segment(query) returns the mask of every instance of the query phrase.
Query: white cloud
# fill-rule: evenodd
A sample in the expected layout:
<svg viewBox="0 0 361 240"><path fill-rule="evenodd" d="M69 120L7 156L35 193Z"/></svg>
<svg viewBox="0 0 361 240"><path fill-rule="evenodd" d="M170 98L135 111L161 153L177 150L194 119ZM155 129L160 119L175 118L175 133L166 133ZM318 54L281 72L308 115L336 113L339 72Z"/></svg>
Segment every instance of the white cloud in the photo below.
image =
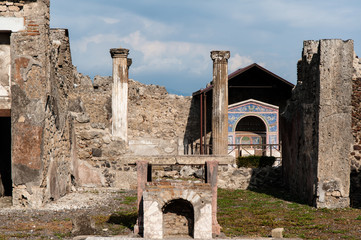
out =
<svg viewBox="0 0 361 240"><path fill-rule="evenodd" d="M237 69L245 67L255 62L249 57L247 56L242 56L237 53L229 59L229 72L232 72L237 70Z"/></svg>
<svg viewBox="0 0 361 240"><path fill-rule="evenodd" d="M310 1L300 1L278 0L265 0L260 7L266 18L272 21L279 21L287 23L291 26L304 28L335 27L345 26L345 22L349 22L349 26L354 25L350 17L352 14L352 9L342 2L334 2L330 1L326 2Z"/></svg>
<svg viewBox="0 0 361 240"><path fill-rule="evenodd" d="M200 75L204 70L208 68L211 61L209 56L209 52L212 47L206 44L201 44L188 42L174 41L153 41L148 39L138 31L137 31L120 40L122 41L134 51L140 52L144 58L141 61L142 64L132 70L140 72L151 71L167 72L172 71L185 71Z"/></svg>
<svg viewBox="0 0 361 240"><path fill-rule="evenodd" d="M102 45L105 43L114 42L119 42L119 38L121 38L116 34L98 34L88 37L84 37L78 40L75 40L73 44L75 48L75 49L79 50L79 52L83 53L89 51L88 46L90 45L89 44L93 43L97 44Z"/></svg>
<svg viewBox="0 0 361 240"><path fill-rule="evenodd" d="M91 66L105 69L110 67L105 65L109 63L110 56L109 49L112 48L122 47L130 49L130 57L133 58L133 63L131 68L132 74L141 74L152 73L167 74L172 73L178 75L184 74L184 76L191 74L196 75L204 75L211 71L212 61L210 57L210 51L219 47L212 46L207 44L203 44L181 41L171 41L151 40L144 34L139 31L137 31L123 37L118 34L97 34L93 36L85 37L74 41L72 47L74 51L81 54L81 64L90 68Z"/></svg>
<svg viewBox="0 0 361 240"><path fill-rule="evenodd" d="M120 22L120 20L115 18L101 17L100 19L106 23L109 24L115 24L119 22Z"/></svg>
<svg viewBox="0 0 361 240"><path fill-rule="evenodd" d="M283 32L282 28L291 27L305 29L331 28L346 27L350 29L358 26L356 21L353 20L359 16L358 8L360 7L355 5L355 1L332 1L323 1L305 0L301 1L289 0L270 0L248 1L244 0L245 4L234 5L229 8L229 16L235 21L244 26L252 26L259 25L263 26L268 24L272 26L271 32L279 29Z"/></svg>

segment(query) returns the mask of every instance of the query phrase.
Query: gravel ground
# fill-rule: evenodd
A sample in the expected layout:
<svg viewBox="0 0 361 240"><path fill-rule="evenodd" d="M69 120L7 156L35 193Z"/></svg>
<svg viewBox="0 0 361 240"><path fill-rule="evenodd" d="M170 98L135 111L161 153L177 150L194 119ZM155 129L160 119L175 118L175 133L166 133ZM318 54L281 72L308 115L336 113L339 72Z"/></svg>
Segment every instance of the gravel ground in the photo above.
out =
<svg viewBox="0 0 361 240"><path fill-rule="evenodd" d="M76 236L81 235L96 235L101 236L124 235L132 235L132 226L129 222L135 222L136 214L136 191L128 191L124 192L114 189L103 189L100 191L92 189L80 189L76 192L73 192L54 202L52 202L38 209L15 208L11 206L11 197L0 198L0 239L71 239ZM131 212L131 215L125 214Z"/></svg>

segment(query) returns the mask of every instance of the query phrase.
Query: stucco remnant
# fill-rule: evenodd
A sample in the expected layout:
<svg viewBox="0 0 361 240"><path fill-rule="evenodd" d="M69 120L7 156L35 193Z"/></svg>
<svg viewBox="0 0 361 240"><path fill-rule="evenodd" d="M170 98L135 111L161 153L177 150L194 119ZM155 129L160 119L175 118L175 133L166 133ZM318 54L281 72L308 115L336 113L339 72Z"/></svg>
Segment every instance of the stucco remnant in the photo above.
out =
<svg viewBox="0 0 361 240"><path fill-rule="evenodd" d="M111 56L113 60L113 71L112 104L112 136L117 137L128 143L128 69L131 63L131 59L128 59L129 49L120 48L116 49L110 49Z"/></svg>

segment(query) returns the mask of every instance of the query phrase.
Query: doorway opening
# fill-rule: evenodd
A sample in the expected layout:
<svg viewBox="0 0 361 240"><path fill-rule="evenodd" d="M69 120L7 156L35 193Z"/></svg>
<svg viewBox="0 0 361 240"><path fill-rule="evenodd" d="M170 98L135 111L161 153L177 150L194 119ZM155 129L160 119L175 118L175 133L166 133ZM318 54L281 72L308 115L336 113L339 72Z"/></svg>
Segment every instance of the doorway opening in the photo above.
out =
<svg viewBox="0 0 361 240"><path fill-rule="evenodd" d="M0 117L0 167L1 181L4 188L4 196L12 196L12 185L11 158L11 117Z"/></svg>

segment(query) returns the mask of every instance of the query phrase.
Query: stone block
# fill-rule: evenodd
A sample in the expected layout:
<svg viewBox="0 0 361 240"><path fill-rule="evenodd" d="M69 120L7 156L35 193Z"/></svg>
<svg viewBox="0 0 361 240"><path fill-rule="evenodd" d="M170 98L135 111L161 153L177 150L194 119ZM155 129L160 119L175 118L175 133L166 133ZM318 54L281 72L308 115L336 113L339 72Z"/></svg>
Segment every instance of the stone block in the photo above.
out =
<svg viewBox="0 0 361 240"><path fill-rule="evenodd" d="M272 229L271 234L272 238L283 238L283 234L284 228L274 228L276 229Z"/></svg>
<svg viewBox="0 0 361 240"><path fill-rule="evenodd" d="M97 232L95 228L95 223L91 216L85 214L81 214L83 215L78 216L73 219L72 220L73 229L72 230L72 234L77 235L92 235L97 234Z"/></svg>
<svg viewBox="0 0 361 240"><path fill-rule="evenodd" d="M92 153L93 157L101 157L102 155L102 149L96 148L92 148Z"/></svg>
<svg viewBox="0 0 361 240"><path fill-rule="evenodd" d="M8 9L9 7L9 11L16 12L20 11L20 8L17 6L9 6Z"/></svg>

